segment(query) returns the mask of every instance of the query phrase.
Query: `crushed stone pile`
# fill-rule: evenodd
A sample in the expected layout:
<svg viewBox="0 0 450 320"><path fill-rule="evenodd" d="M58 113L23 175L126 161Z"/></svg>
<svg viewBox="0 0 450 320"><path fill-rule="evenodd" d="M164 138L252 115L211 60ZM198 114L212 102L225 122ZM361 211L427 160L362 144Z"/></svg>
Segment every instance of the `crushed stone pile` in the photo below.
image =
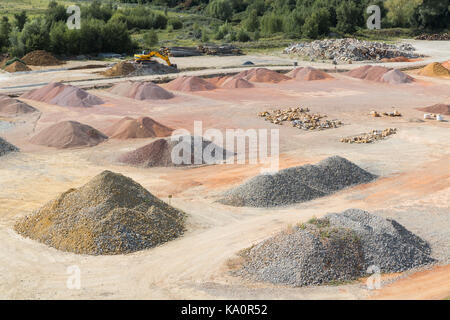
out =
<svg viewBox="0 0 450 320"><path fill-rule="evenodd" d="M372 143L377 141L386 139L389 136L397 133L397 129L395 128L386 128L388 129L380 130L372 130L371 132L358 135L355 136L342 138L340 141L344 143L355 143L359 144L364 143Z"/></svg>
<svg viewBox="0 0 450 320"><path fill-rule="evenodd" d="M422 34L416 37L415 39L418 40L428 40L437 41L435 40L442 41L446 41L450 40L450 33L444 33L440 34Z"/></svg>
<svg viewBox="0 0 450 320"><path fill-rule="evenodd" d="M70 85L65 85L58 82L50 83L44 87L32 90L22 95L21 98L39 101L66 107L91 107L91 106L103 104L103 100L95 96L80 88Z"/></svg>
<svg viewBox="0 0 450 320"><path fill-rule="evenodd" d="M168 136L172 133L173 129L163 125L156 121L148 117L140 117L136 119L129 117L125 117L118 121L111 126L104 130L104 133L108 135L110 138L119 139L149 138L156 137L164 137Z"/></svg>
<svg viewBox="0 0 450 320"><path fill-rule="evenodd" d="M422 108L418 108L418 110L435 114L450 115L450 105L448 104L436 104L431 106Z"/></svg>
<svg viewBox="0 0 450 320"><path fill-rule="evenodd" d="M300 286L317 285L354 280L360 277L370 275L367 271L369 267L375 266L381 272L400 272L421 266L433 263L430 247L428 243L405 228L394 220L383 218L359 209L350 209L340 213L331 213L320 219L312 219L307 223L301 224L280 233L252 247L239 252L243 260L239 269L232 273L252 280L299 287Z"/></svg>
<svg viewBox="0 0 450 320"><path fill-rule="evenodd" d="M198 91L204 91L213 90L217 88L215 85L208 81L198 77L194 76L182 76L178 77L167 84L166 87L167 89L177 91L191 92Z"/></svg>
<svg viewBox="0 0 450 320"><path fill-rule="evenodd" d="M419 71L419 75L433 77L450 77L450 70L446 68L441 64L437 62L434 62L429 64L423 68Z"/></svg>
<svg viewBox="0 0 450 320"><path fill-rule="evenodd" d="M276 83L287 80L292 79L287 76L272 70L265 68L254 68L247 70L243 71L232 77L239 79L244 79L251 82Z"/></svg>
<svg viewBox="0 0 450 320"><path fill-rule="evenodd" d="M258 114L259 116L272 123L276 124L281 125L285 122L289 121L292 126L300 129L307 130L321 130L340 127L344 124L340 120L323 120L327 115L315 114L311 114L309 108L296 107L298 108L281 109L269 111L264 111Z"/></svg>
<svg viewBox="0 0 450 320"><path fill-rule="evenodd" d="M240 207L244 206L253 207L272 207L289 205L308 201L331 194L345 188L358 184L367 183L375 179L376 176L368 172L349 161L339 156L334 156L325 159L315 165L306 165L284 169L274 174L265 174L256 176L248 180L242 184L224 193L222 198L218 202L227 205Z"/></svg>
<svg viewBox="0 0 450 320"><path fill-rule="evenodd" d="M79 254L102 255L124 254L151 248L181 236L185 230L184 225L185 214L165 203L153 195L133 180L120 174L108 171L104 171L79 189L70 189L45 205L30 216L25 217L16 223L15 230L22 235L60 250Z"/></svg>
<svg viewBox="0 0 450 320"><path fill-rule="evenodd" d="M103 72L102 75L111 77L124 76L130 75L132 73L136 70L136 66L133 64L128 62L122 61L115 64L110 68Z"/></svg>
<svg viewBox="0 0 450 320"><path fill-rule="evenodd" d="M170 99L175 96L170 92L157 85L152 82L144 82L126 81L116 84L108 91L114 94L138 100L160 100Z"/></svg>
<svg viewBox="0 0 450 320"><path fill-rule="evenodd" d="M203 157L196 162L195 155L195 138L199 139L203 137L185 136L179 136L178 140L172 141L172 138L159 139L133 151L120 156L118 159L119 162L135 166L150 167L168 167L205 164L212 164ZM233 153L222 148L210 141L202 138L201 147L201 151L203 155L209 155L212 157L217 157L217 163L220 163L227 158L234 155ZM176 157L183 160L178 163L173 161L173 156L177 156Z"/></svg>
<svg viewBox="0 0 450 320"><path fill-rule="evenodd" d="M416 50L409 44L401 44L397 45L380 42L366 41L350 38L344 39L332 39L318 40L310 42L302 42L291 45L283 50L285 54L295 54L313 60L334 60L344 62L372 60L379 61L384 58L393 58L402 56L409 58L417 58L422 56L413 52Z"/></svg>
<svg viewBox="0 0 450 320"><path fill-rule="evenodd" d="M25 55L22 59L27 65L38 66L54 66L63 64L65 63L61 61L54 57L51 53L41 50L35 50Z"/></svg>
<svg viewBox="0 0 450 320"><path fill-rule="evenodd" d="M60 149L78 147L92 147L108 139L108 137L99 131L92 127L75 121L63 121L48 127L40 132L29 141L34 144L57 148Z"/></svg>
<svg viewBox="0 0 450 320"><path fill-rule="evenodd" d="M393 84L409 83L415 80L408 75L399 70L395 69L388 68L380 66L375 66L367 65L352 70L346 73L348 76L359 79L372 81L383 82Z"/></svg>
<svg viewBox="0 0 450 320"><path fill-rule="evenodd" d="M11 116L19 116L25 114L33 113L38 111L37 109L17 99L11 98L9 96L0 94L0 116L10 117Z"/></svg>
<svg viewBox="0 0 450 320"><path fill-rule="evenodd" d="M0 136L0 156L3 156L9 153L19 151L19 149L2 138Z"/></svg>
<svg viewBox="0 0 450 320"><path fill-rule="evenodd" d="M309 81L320 80L328 79L332 79L333 77L327 73L321 70L315 68L309 67L299 67L295 69L286 74L288 76L297 80Z"/></svg>
<svg viewBox="0 0 450 320"><path fill-rule="evenodd" d="M6 66L5 66L4 70L10 73L21 72L31 71L31 69L25 64L19 61L16 61L12 63Z"/></svg>

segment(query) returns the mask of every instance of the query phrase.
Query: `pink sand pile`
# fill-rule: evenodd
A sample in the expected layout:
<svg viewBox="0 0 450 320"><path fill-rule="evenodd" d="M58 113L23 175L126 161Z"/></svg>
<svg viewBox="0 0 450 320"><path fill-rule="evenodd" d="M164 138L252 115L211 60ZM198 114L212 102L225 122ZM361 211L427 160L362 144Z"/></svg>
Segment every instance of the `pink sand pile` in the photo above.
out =
<svg viewBox="0 0 450 320"><path fill-rule="evenodd" d="M95 105L99 105L104 103L102 99L88 93L84 90L74 86L70 85L65 85L61 83L51 83L39 89L32 90L26 93L21 96L22 98L44 102L61 106L74 107L90 107Z"/></svg>
<svg viewBox="0 0 450 320"><path fill-rule="evenodd" d="M149 138L156 137L167 137L172 133L173 129L163 125L148 117L141 117L136 119L129 117L125 117L114 124L105 130L103 131L112 138L119 139Z"/></svg>
<svg viewBox="0 0 450 320"><path fill-rule="evenodd" d="M18 116L35 112L39 111L38 110L31 106L17 99L11 98L8 96L4 95L0 95L0 115L3 116L7 117L14 116Z"/></svg>
<svg viewBox="0 0 450 320"><path fill-rule="evenodd" d="M214 84L201 78L194 76L181 76L170 82L166 86L167 89L177 91L191 92L198 91L202 91L213 90L217 88Z"/></svg>
<svg viewBox="0 0 450 320"><path fill-rule="evenodd" d="M170 99L175 96L170 92L157 85L152 82L144 82L126 81L118 83L112 87L109 91L114 94L134 99L141 100L151 100Z"/></svg>
<svg viewBox="0 0 450 320"><path fill-rule="evenodd" d="M248 81L254 82L275 83L291 79L291 78L287 76L272 70L265 68L254 68L247 70L243 71L233 77L234 78L239 78L244 79Z"/></svg>
<svg viewBox="0 0 450 320"><path fill-rule="evenodd" d="M287 73L287 76L291 77L297 80L309 81L320 80L328 79L332 79L333 77L327 73L321 70L315 68L309 67L299 67Z"/></svg>
<svg viewBox="0 0 450 320"><path fill-rule="evenodd" d="M380 66L375 66L367 65L352 70L346 73L349 76L360 79L380 82L384 82L392 84L409 83L415 80L401 71Z"/></svg>

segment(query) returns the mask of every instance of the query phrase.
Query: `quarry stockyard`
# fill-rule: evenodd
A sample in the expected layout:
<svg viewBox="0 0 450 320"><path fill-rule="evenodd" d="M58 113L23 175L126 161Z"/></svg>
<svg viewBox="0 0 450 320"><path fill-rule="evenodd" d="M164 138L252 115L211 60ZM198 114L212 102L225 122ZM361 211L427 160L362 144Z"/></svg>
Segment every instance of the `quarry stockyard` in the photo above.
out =
<svg viewBox="0 0 450 320"><path fill-rule="evenodd" d="M190 48L144 52L132 58L89 59L60 57L42 50L33 51L18 59L3 58L0 84L0 299L381 299L385 298L444 299L450 296L450 138L450 59L449 41L405 40L393 44L344 38L294 43L277 53L246 53L233 46ZM81 274L81 290L72 290L65 285L69 266L77 266ZM370 291L365 280L378 269L382 288ZM277 155L278 171L266 172L263 158ZM226 136L229 129L242 134L244 148L239 149L238 136ZM251 132L271 134L275 130L278 138L264 140ZM194 128L199 121L204 129L199 135ZM216 162L206 161L204 156L223 159Z"/></svg>

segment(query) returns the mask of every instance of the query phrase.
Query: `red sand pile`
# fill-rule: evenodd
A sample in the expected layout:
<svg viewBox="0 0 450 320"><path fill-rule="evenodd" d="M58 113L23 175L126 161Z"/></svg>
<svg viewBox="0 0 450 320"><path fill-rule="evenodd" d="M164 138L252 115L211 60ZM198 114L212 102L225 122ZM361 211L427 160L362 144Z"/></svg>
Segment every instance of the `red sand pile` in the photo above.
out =
<svg viewBox="0 0 450 320"><path fill-rule="evenodd" d="M135 71L136 67L131 63L123 61L117 63L113 66L102 73L103 75L111 77L121 76L125 76Z"/></svg>
<svg viewBox="0 0 450 320"><path fill-rule="evenodd" d="M446 104L436 104L428 107L420 108L416 109L422 111L429 113L446 115L450 115L450 105Z"/></svg>
<svg viewBox="0 0 450 320"><path fill-rule="evenodd" d="M44 102L61 106L76 107L90 107L95 105L99 105L104 103L102 99L88 93L86 91L74 86L69 85L65 85L61 83L51 83L39 89L32 90L26 93L21 96L22 98Z"/></svg>
<svg viewBox="0 0 450 320"><path fill-rule="evenodd" d="M400 57L389 58L385 58L381 59L381 62L411 62L411 60L403 56L398 56Z"/></svg>
<svg viewBox="0 0 450 320"><path fill-rule="evenodd" d="M380 82L384 82L392 84L408 83L413 81L414 79L401 71L380 66L373 66L367 65L352 70L346 73L349 76L360 79Z"/></svg>
<svg viewBox="0 0 450 320"><path fill-rule="evenodd" d="M255 86L254 85L245 79L239 78L230 78L225 80L221 85L222 88L232 89L243 88L252 88Z"/></svg>
<svg viewBox="0 0 450 320"><path fill-rule="evenodd" d="M164 137L168 136L172 133L173 129L167 127L159 123L148 117L141 117L137 119L134 119L130 117L125 117L114 124L105 130L104 131L109 137L116 139L126 139L141 138Z"/></svg>
<svg viewBox="0 0 450 320"><path fill-rule="evenodd" d="M429 64L423 68L419 71L419 75L427 76L432 77L450 77L450 70L446 68L441 64L437 62L435 62Z"/></svg>
<svg viewBox="0 0 450 320"><path fill-rule="evenodd" d="M450 60L447 61L442 63L442 66L449 70L450 70Z"/></svg>
<svg viewBox="0 0 450 320"><path fill-rule="evenodd" d="M279 82L291 79L291 78L275 71L270 70L266 68L251 68L253 69L243 71L233 77L234 78L241 78L253 82L278 83Z"/></svg>
<svg viewBox="0 0 450 320"><path fill-rule="evenodd" d="M62 64L65 63L57 59L51 54L45 51L41 50L37 50L29 53L24 56L21 60L23 60L27 65L38 66L53 66Z"/></svg>
<svg viewBox="0 0 450 320"><path fill-rule="evenodd" d="M332 79L333 77L325 72L311 67L300 67L293 70L286 74L288 76L297 80L312 81L317 80Z"/></svg>
<svg viewBox="0 0 450 320"><path fill-rule="evenodd" d="M218 87L222 86L223 83L231 78L232 77L227 76L223 76L221 77L216 77L205 79L208 81L217 87Z"/></svg>
<svg viewBox="0 0 450 320"><path fill-rule="evenodd" d="M124 82L118 83L112 87L109 91L114 94L134 99L141 100L149 100L170 99L174 97L172 93L151 82L142 82L126 81Z"/></svg>
<svg viewBox="0 0 450 320"><path fill-rule="evenodd" d="M5 117L14 116L19 116L25 114L36 112L38 111L38 110L27 104L17 99L10 98L9 96L4 95L0 95L0 116L7 116Z"/></svg>
<svg viewBox="0 0 450 320"><path fill-rule="evenodd" d="M32 138L29 142L36 144L60 149L78 147L89 147L94 146L109 138L93 127L74 121L64 121L53 125L43 130Z"/></svg>
<svg viewBox="0 0 450 320"><path fill-rule="evenodd" d="M31 69L25 64L19 61L15 61L4 68L4 70L10 73L20 72L31 71Z"/></svg>
<svg viewBox="0 0 450 320"><path fill-rule="evenodd" d="M191 92L198 91L202 91L213 90L217 88L214 84L201 78L193 76L181 76L170 82L166 86L167 89L177 91Z"/></svg>

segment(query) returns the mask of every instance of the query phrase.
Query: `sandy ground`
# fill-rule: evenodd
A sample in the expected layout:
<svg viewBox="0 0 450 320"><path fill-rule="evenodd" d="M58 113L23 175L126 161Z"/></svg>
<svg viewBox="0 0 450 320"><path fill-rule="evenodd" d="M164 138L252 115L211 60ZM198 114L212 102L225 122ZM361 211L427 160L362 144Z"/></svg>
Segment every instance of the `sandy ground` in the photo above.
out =
<svg viewBox="0 0 450 320"><path fill-rule="evenodd" d="M143 102L115 96L103 90L89 91L105 100L107 104L86 109L65 108L27 100L30 104L39 109L41 113L10 122L0 122L0 135L21 148L21 153L2 157L0 163L0 298L16 299L77 298L110 299L116 298L157 299L313 299L418 298L441 299L450 296L449 282L450 238L450 167L449 122L417 121L424 116L417 108L449 100L450 81L421 81L403 85L389 85L353 79L334 73L335 80L305 82L289 81L277 84L258 84L252 89L217 90L192 94L176 93L174 100ZM60 120L73 119L93 126L101 130L125 115L131 116L146 115L168 126L192 130L193 121L202 121L204 128L280 129L280 168L316 162L330 155L339 155L382 177L372 183L348 189L330 196L305 203L276 209L234 208L215 203L221 192L259 173L261 165L221 165L182 169L168 168L141 169L115 164L116 156L148 143L153 139L142 139L122 141L112 140L92 148L67 150L63 151L31 145L28 139L42 129ZM228 275L229 262L237 252L268 237L292 224L353 207L368 210L386 217L394 218L430 243L439 266L433 269L392 276L388 275L381 290L369 291L363 281L343 285L295 288L248 282ZM172 195L171 204L188 213L188 231L183 237L156 248L127 255L111 256L87 256L62 252L18 235L12 229L18 218L30 213L69 188L80 186L105 169L122 173L132 178L165 201ZM308 106L312 111L327 114L330 119L341 119L345 125L336 129L308 132L286 126L273 125L256 116L262 110L292 106ZM367 145L352 145L339 142L341 137L388 127L398 128L398 133L383 141ZM67 289L67 267L76 265L81 270L81 289ZM372 118L368 114L372 109L382 112L396 109L404 115L400 118Z"/></svg>

